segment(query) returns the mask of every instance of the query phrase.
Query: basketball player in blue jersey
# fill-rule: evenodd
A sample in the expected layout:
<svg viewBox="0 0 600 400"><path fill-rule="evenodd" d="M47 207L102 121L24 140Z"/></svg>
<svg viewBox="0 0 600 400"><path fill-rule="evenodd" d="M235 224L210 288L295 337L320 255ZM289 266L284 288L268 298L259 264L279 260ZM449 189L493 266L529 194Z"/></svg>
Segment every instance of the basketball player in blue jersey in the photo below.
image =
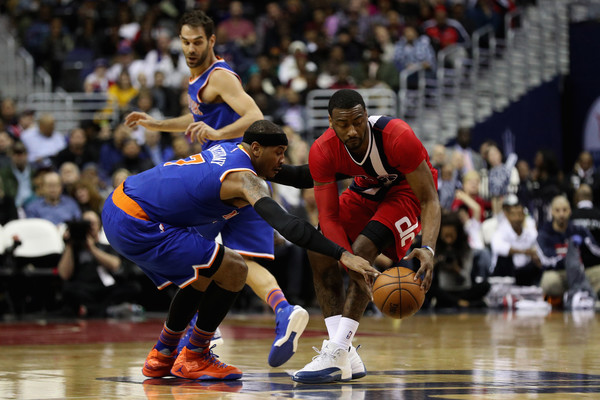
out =
<svg viewBox="0 0 600 400"><path fill-rule="evenodd" d="M242 378L242 370L220 362L210 349L210 340L246 282L247 266L238 252L217 243L214 239L220 228L239 217L244 209L252 208L284 237L295 244L338 260L348 268L362 275L367 283L379 273L364 259L353 255L324 237L309 222L286 213L270 196L270 192L264 180L275 175L283 164L287 141L286 135L277 125L261 119L250 126L240 144L230 143L217 144L207 150L184 159L165 163L142 173L127 178L108 198L101 214L106 235L113 248L138 265L160 289L174 283L180 287L172 301L165 324L157 342L149 354L142 370L144 375L157 378L169 375L196 380L229 380ZM195 312L199 314L188 344L178 353L177 346ZM190 227L209 226L203 235Z"/></svg>
<svg viewBox="0 0 600 400"><path fill-rule="evenodd" d="M203 151L216 144L227 142L239 143L245 130L255 121L263 119L262 113L251 97L244 91L239 77L226 62L216 56L213 49L215 41L213 21L201 11L195 10L184 14L180 22L180 37L184 54L191 73L188 89L188 98L190 113L176 118L161 120L157 120L144 113L134 112L127 116L125 122L130 127L141 125L147 129L168 132L184 132L193 140L197 140L203 144ZM226 225L221 233L223 244L235 250L245 258L249 269L247 283L262 300L267 302L276 314L276 335L268 359L270 365L274 367L279 366L289 360L296 350L299 337L303 332L309 319L308 314L302 307L289 304L273 275L253 259L257 258L274 259L274 240L272 228L256 214L252 208L246 208L237 218Z"/></svg>

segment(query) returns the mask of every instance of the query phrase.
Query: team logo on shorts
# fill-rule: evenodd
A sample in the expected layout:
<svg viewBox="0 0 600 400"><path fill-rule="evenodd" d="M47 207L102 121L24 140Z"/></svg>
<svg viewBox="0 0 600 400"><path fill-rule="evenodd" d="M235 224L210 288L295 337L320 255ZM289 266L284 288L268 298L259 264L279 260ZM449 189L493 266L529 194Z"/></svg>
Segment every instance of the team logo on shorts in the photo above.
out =
<svg viewBox="0 0 600 400"><path fill-rule="evenodd" d="M236 215L238 215L238 211L236 210L234 210L228 214L222 216L223 218L223 219L227 220L232 218Z"/></svg>
<svg viewBox="0 0 600 400"><path fill-rule="evenodd" d="M398 180L398 175L396 174L389 174L385 175L379 175L377 179L384 185L389 185L393 183L397 178Z"/></svg>

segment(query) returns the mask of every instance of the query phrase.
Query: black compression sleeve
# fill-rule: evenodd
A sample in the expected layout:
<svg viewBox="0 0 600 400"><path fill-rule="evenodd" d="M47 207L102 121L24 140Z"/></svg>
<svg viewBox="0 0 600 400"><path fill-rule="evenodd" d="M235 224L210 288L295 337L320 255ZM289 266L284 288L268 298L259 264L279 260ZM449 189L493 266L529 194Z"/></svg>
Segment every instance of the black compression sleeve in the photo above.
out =
<svg viewBox="0 0 600 400"><path fill-rule="evenodd" d="M253 205L258 214L284 237L293 243L305 248L331 257L339 261L343 253L346 250L323 236L308 222L292 215L283 210L271 197L263 197Z"/></svg>
<svg viewBox="0 0 600 400"><path fill-rule="evenodd" d="M283 164L281 169L274 177L268 180L276 183L301 189L304 188L311 188L315 185L310 172L308 164L300 165L291 165Z"/></svg>

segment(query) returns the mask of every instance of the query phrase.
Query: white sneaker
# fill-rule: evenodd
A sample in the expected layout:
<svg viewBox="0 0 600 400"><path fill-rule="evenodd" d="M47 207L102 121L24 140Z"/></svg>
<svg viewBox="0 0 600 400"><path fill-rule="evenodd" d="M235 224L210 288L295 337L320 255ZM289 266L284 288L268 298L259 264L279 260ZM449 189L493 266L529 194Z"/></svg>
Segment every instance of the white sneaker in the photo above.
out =
<svg viewBox="0 0 600 400"><path fill-rule="evenodd" d="M211 339L211 345L210 343L211 348L213 346L222 345L224 342L220 329L217 327Z"/></svg>
<svg viewBox="0 0 600 400"><path fill-rule="evenodd" d="M577 291L573 296L571 303L571 308L574 310L594 310L595 299L586 291Z"/></svg>
<svg viewBox="0 0 600 400"><path fill-rule="evenodd" d="M302 369L294 373L292 379L297 382L306 383L326 383L338 381L349 381L352 377L352 369L349 357L349 351L345 349L337 347L325 339L321 350L315 347L312 348L319 354Z"/></svg>
<svg viewBox="0 0 600 400"><path fill-rule="evenodd" d="M367 372L366 368L359 355L357 351L360 345L356 347L352 346L349 352L349 358L351 366L352 374L352 379L358 379L366 376Z"/></svg>

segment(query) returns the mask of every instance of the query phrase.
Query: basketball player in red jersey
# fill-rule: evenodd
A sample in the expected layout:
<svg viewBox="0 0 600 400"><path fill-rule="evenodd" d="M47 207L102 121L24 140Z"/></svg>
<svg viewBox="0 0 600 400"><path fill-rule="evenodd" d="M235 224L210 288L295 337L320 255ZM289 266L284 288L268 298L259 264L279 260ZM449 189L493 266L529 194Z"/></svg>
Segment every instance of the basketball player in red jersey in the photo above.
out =
<svg viewBox="0 0 600 400"><path fill-rule="evenodd" d="M320 227L326 237L371 262L382 252L395 260L417 258L421 264L415 276L423 276L422 287L427 291L432 283L434 248L439 231L441 212L436 186L437 172L430 163L427 151L409 126L403 120L381 116L368 117L363 98L357 91L344 89L334 93L329 102L329 129L315 141L310 150L309 159L310 172L314 180ZM352 342L362 316L370 300L369 289L361 278L351 271L349 285L345 293L342 272L335 260L310 252L310 259L317 298L324 316L329 335L317 357L291 377L296 381L306 383L320 383L361 378L366 375L366 369ZM335 173L353 177L352 185L339 196ZM414 249L409 256L404 257L415 237L422 230L422 247Z"/></svg>

